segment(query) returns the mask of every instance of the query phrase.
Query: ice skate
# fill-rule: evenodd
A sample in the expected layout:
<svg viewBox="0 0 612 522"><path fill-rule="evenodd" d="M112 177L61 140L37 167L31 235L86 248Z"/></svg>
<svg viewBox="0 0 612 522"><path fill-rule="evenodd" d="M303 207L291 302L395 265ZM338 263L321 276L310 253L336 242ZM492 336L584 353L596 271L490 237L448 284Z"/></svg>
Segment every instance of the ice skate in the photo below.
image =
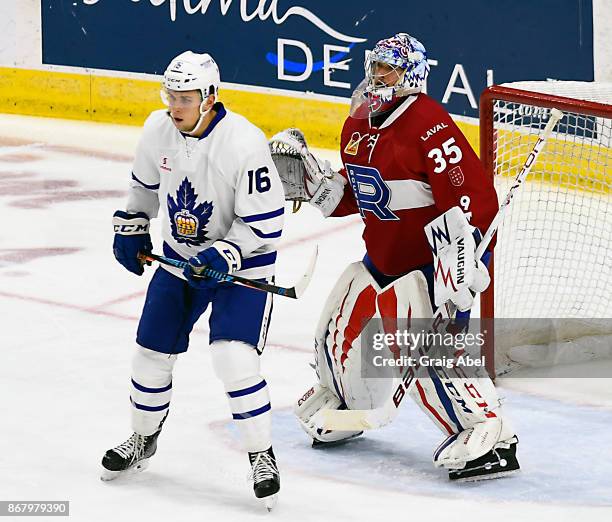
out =
<svg viewBox="0 0 612 522"><path fill-rule="evenodd" d="M280 478L275 457L271 446L267 451L249 453L249 458L252 468L250 476L253 481L253 487L256 498L262 499L268 511L271 511L277 501L277 494L280 488Z"/></svg>
<svg viewBox="0 0 612 522"><path fill-rule="evenodd" d="M160 430L149 436L145 436L135 433L127 440L118 446L107 451L102 460L102 464L103 470L101 476L101 480L106 481L111 481L123 475L128 475L140 472L147 468L149 459L155 454L157 447L157 439L161 430Z"/></svg>
<svg viewBox="0 0 612 522"><path fill-rule="evenodd" d="M453 470L449 470L449 479L453 481L462 482L469 482L499 478L518 473L520 466L516 454L518 439L516 436L508 440L497 444L491 451L480 457L467 463L463 469Z"/></svg>

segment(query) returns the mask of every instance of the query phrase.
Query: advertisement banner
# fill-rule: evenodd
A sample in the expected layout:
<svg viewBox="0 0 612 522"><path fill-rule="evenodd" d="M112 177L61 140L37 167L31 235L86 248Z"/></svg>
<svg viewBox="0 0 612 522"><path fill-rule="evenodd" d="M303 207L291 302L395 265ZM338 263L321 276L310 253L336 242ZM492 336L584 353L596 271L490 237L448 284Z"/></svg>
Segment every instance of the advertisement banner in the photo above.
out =
<svg viewBox="0 0 612 522"><path fill-rule="evenodd" d="M382 6L368 0L334 1L306 0L42 0L43 63L121 71L161 74L172 57L187 49L210 53L221 66L222 81L245 85L315 93L347 98L362 78L365 53L379 40L399 32L407 32L418 38L426 47L431 68L427 91L453 114L476 116L479 93L489 84L512 81L554 79L593 80L593 0L484 0L419 2L390 0Z"/></svg>

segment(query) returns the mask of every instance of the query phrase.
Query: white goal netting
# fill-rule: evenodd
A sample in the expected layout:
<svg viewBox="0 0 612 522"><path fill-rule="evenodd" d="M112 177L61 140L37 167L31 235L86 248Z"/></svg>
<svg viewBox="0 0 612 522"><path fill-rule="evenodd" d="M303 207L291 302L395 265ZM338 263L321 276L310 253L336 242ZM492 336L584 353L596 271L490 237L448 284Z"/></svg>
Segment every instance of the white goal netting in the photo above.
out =
<svg viewBox="0 0 612 522"><path fill-rule="evenodd" d="M517 82L502 86L534 93L525 98L493 101L493 170L499 198L504 197L548 120L550 109L550 95L610 105L608 114L590 115L587 103L562 109L565 115L556 128L525 183L508 209L498 233L498 242L495 252L494 287L494 318L525 318L519 325L509 323L507 332L496 332L496 356L501 352L507 356L511 346L553 344L566 348L568 342L588 336L587 346L612 353L612 338L592 337L612 333L612 270L612 85L583 82ZM559 362L568 362L560 355L563 350L547 350L547 363L558 353Z"/></svg>

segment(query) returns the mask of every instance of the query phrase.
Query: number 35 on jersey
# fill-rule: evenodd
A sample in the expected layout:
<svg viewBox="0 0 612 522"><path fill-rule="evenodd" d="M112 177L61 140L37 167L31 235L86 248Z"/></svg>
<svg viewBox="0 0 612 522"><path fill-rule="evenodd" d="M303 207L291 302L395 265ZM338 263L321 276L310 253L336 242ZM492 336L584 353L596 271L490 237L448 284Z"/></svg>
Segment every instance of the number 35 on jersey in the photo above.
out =
<svg viewBox="0 0 612 522"><path fill-rule="evenodd" d="M439 174L445 171L448 165L453 165L459 163L463 157L463 154L460 148L455 142L455 138L452 137L442 143L442 148L433 148L428 152L427 156L435 161L434 173Z"/></svg>

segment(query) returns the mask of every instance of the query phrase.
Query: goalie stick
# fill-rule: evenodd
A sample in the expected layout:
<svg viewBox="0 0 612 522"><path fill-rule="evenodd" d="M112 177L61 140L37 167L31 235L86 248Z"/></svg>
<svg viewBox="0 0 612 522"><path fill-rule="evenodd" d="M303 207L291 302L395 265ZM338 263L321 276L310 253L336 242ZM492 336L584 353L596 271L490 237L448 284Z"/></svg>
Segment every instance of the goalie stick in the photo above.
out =
<svg viewBox="0 0 612 522"><path fill-rule="evenodd" d="M217 280L221 282L227 282L254 289L290 298L297 299L301 297L311 280L314 270L318 254L318 247L315 248L305 273L293 287L283 287L230 274L218 271L208 268L204 268L199 274L195 274L196 277L209 277ZM189 264L185 261L181 261L169 258L164 256L151 253L139 253L138 258L144 263L149 263L155 261L170 266L182 269Z"/></svg>
<svg viewBox="0 0 612 522"><path fill-rule="evenodd" d="M400 404L415 380L416 371L418 366L407 368L401 377L393 379L393 393L381 407L367 410L337 410L325 409L315 414L314 422L320 428L326 430L359 431L365 429L374 429L379 428L393 421L397 414ZM563 117L564 113L557 109L552 109L549 120L542 133L538 138L497 212L476 250L476 259L480 259L494 236L501 222L504 212L527 177L559 120ZM437 326L452 315L449 302L436 309L432 323L432 330L437 332ZM425 351L430 347L424 346Z"/></svg>

